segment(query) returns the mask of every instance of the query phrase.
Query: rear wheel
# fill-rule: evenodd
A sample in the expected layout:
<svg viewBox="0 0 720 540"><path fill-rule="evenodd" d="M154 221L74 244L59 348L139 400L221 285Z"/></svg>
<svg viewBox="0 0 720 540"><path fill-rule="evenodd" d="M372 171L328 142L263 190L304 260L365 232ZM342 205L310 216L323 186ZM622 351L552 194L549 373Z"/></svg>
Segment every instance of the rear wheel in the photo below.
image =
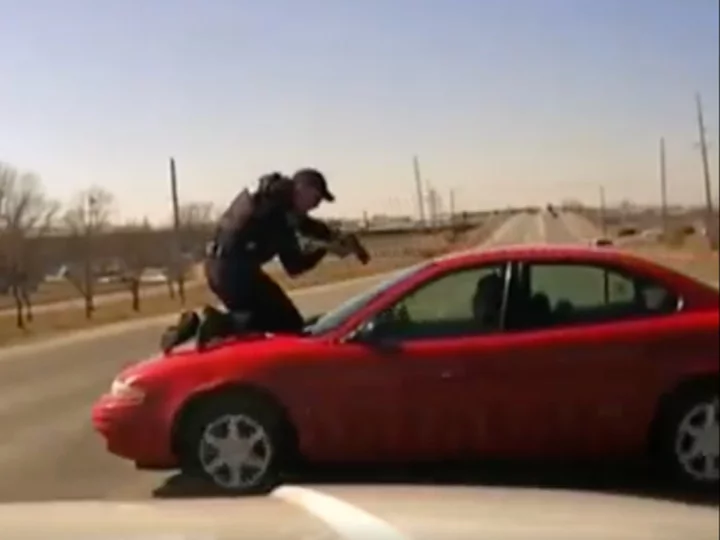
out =
<svg viewBox="0 0 720 540"><path fill-rule="evenodd" d="M280 415L270 406L257 400L232 397L209 398L193 411L180 431L182 468L185 473L204 478L222 490L240 494L259 494L271 490L278 483L283 446L283 427Z"/></svg>
<svg viewBox="0 0 720 540"><path fill-rule="evenodd" d="M684 484L696 487L716 487L720 476L719 449L720 451L719 404L717 386L708 384L697 386L682 392L673 399L664 417L660 451L664 464L674 478Z"/></svg>

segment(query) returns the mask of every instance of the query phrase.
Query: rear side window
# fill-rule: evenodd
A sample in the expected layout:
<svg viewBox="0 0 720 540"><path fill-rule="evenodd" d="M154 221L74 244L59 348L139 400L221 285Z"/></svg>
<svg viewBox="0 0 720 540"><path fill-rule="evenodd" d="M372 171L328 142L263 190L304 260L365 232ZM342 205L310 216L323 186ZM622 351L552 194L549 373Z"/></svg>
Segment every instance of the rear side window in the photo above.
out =
<svg viewBox="0 0 720 540"><path fill-rule="evenodd" d="M642 278L602 266L567 263L536 263L528 265L529 293L525 327L535 327L597 323L669 313L677 310L678 299L673 293L657 283L652 283Z"/></svg>

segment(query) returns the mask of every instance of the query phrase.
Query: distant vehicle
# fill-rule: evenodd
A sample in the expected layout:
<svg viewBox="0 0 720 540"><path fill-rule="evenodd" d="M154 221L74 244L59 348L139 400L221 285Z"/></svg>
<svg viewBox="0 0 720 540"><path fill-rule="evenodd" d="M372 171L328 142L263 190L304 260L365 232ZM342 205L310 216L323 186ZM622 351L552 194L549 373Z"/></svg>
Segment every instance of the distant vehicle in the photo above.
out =
<svg viewBox="0 0 720 540"><path fill-rule="evenodd" d="M619 229L617 233L620 237L634 236L634 235L638 234L638 230L636 227L628 226L624 226Z"/></svg>
<svg viewBox="0 0 720 540"><path fill-rule="evenodd" d="M158 284L165 283L169 280L166 272L161 269L152 268L148 268L143 271L140 277L140 281L143 283L152 284Z"/></svg>
<svg viewBox="0 0 720 540"><path fill-rule="evenodd" d="M138 468L177 468L210 480L223 489L248 493L265 491L277 483L281 472L296 462L408 462L494 458L583 459L652 456L662 473L687 484L715 487L718 481L718 341L720 296L717 290L667 268L622 252L587 247L514 247L439 258L405 270L316 319L301 336L248 334L221 342L200 353L193 348L150 359L124 370L94 406L92 417L110 452L134 462Z"/></svg>
<svg viewBox="0 0 720 540"><path fill-rule="evenodd" d="M602 237L595 239L592 241L592 245L596 247L600 247L613 246L614 244L613 240L609 238L605 237Z"/></svg>
<svg viewBox="0 0 720 540"><path fill-rule="evenodd" d="M61 265L55 269L47 274L44 278L45 281L50 282L61 282L67 280L70 273L70 268L66 265Z"/></svg>

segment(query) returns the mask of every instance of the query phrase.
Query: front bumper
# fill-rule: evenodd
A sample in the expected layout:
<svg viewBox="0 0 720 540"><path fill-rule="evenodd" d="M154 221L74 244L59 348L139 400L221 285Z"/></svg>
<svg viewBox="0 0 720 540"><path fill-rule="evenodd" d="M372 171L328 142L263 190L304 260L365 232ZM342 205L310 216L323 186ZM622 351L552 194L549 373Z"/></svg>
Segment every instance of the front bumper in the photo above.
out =
<svg viewBox="0 0 720 540"><path fill-rule="evenodd" d="M92 408L92 423L95 429L105 440L107 450L115 455L128 460L134 461L139 468L162 469L172 469L178 466L177 460L171 451L170 436L170 426L162 420L162 416L154 413L147 403L129 403L110 395L103 395Z"/></svg>

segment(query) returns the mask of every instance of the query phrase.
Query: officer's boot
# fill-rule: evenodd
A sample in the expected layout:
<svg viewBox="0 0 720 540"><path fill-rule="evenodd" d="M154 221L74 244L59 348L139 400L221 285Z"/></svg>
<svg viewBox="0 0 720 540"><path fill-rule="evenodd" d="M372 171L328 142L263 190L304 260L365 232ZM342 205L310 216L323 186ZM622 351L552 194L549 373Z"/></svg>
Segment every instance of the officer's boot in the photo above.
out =
<svg viewBox="0 0 720 540"><path fill-rule="evenodd" d="M203 316L198 331L197 346L200 351L204 350L211 341L226 339L241 334L247 330L247 325L249 317L246 313L231 313L221 311L211 306L205 306L203 309Z"/></svg>
<svg viewBox="0 0 720 540"><path fill-rule="evenodd" d="M176 347L188 341L194 337L198 331L200 324L199 316L193 311L188 311L181 314L176 325L171 326L165 330L161 338L161 348L166 355Z"/></svg>
<svg viewBox="0 0 720 540"><path fill-rule="evenodd" d="M204 350L209 343L215 339L222 338L228 331L228 315L211 306L207 305L202 309L202 317L197 334L197 347L200 351Z"/></svg>

